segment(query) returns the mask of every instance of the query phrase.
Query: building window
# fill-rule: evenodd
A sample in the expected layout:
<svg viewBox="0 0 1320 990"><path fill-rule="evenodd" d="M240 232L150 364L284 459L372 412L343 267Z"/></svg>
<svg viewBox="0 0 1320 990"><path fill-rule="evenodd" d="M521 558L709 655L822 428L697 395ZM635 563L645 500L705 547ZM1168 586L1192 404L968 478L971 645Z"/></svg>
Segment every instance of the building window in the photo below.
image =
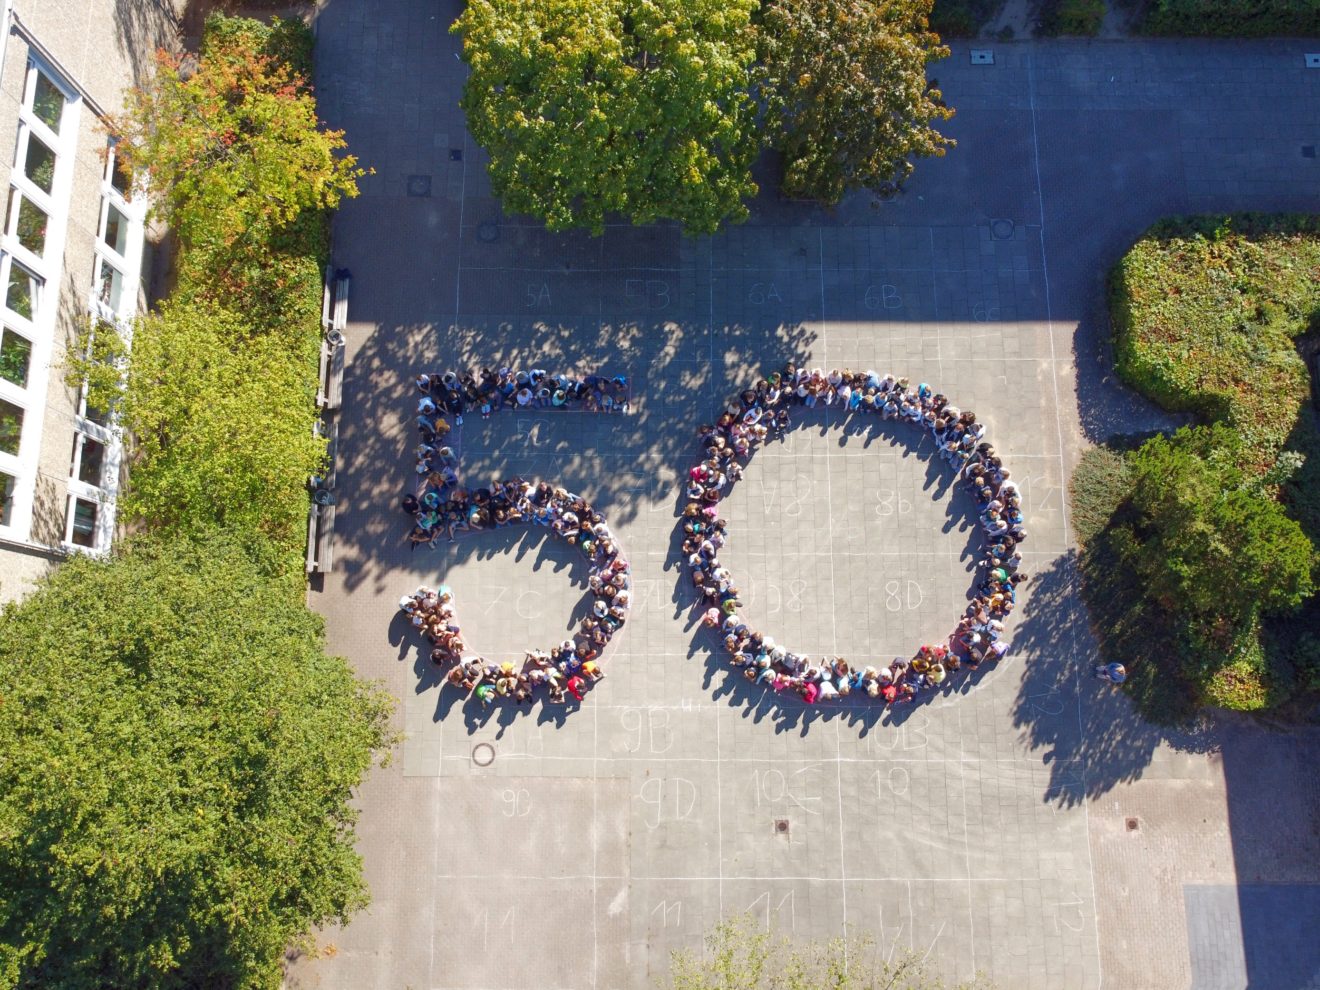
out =
<svg viewBox="0 0 1320 990"><path fill-rule="evenodd" d="M98 533L98 523L100 515L100 505L93 499L71 495L66 523L66 541L76 546L95 550L99 546Z"/></svg>
<svg viewBox="0 0 1320 990"><path fill-rule="evenodd" d="M21 407L5 399L0 399L0 452L13 456L18 456L21 440L22 427L26 411Z"/></svg>
<svg viewBox="0 0 1320 990"><path fill-rule="evenodd" d="M3 223L0 227L0 527L21 540L28 537L41 443L36 439L41 430L48 383L46 373L55 337L56 309L53 288L60 283L65 232L72 190L73 162L80 107L76 92L31 51L23 78L12 164L4 190ZM97 451L93 451L85 472L97 472Z"/></svg>
<svg viewBox="0 0 1320 990"><path fill-rule="evenodd" d="M126 160L116 153L112 142L110 151L111 157L108 168L111 187L126 202L131 202L133 198L132 193L133 179Z"/></svg>
<svg viewBox="0 0 1320 990"><path fill-rule="evenodd" d="M127 251L129 232L129 221L124 215L113 203L107 202L102 234L102 242L120 256L126 255Z"/></svg>
<svg viewBox="0 0 1320 990"><path fill-rule="evenodd" d="M14 495L17 483L17 478L8 472L0 471L0 526L10 526L12 522Z"/></svg>
<svg viewBox="0 0 1320 990"><path fill-rule="evenodd" d="M71 476L77 479L84 484L98 488L102 487L106 449L106 445L94 437L82 434L76 434L74 440L71 469Z"/></svg>
<svg viewBox="0 0 1320 990"><path fill-rule="evenodd" d="M42 192L48 195L53 192L54 175L56 155L37 135L27 132L27 146L24 158L23 175Z"/></svg>
<svg viewBox="0 0 1320 990"><path fill-rule="evenodd" d="M97 298L110 312L116 316L120 315L123 306L124 296L124 278L122 273L106 259L98 258Z"/></svg>
<svg viewBox="0 0 1320 990"><path fill-rule="evenodd" d="M8 327L2 327L0 331L0 378L20 388L27 388L32 346L27 338Z"/></svg>
<svg viewBox="0 0 1320 990"><path fill-rule="evenodd" d="M46 240L49 217L47 213L22 194L18 189L11 189L5 224L5 232L15 238L22 247L38 257L42 257L45 253Z"/></svg>
<svg viewBox="0 0 1320 990"><path fill-rule="evenodd" d="M38 306L40 293L44 283L41 278L16 260L10 259L8 276L4 299L4 306L13 313L31 322Z"/></svg>
<svg viewBox="0 0 1320 990"><path fill-rule="evenodd" d="M31 106L34 116L54 132L60 131L67 100L62 89L51 80L44 71L38 68L35 72L35 80Z"/></svg>

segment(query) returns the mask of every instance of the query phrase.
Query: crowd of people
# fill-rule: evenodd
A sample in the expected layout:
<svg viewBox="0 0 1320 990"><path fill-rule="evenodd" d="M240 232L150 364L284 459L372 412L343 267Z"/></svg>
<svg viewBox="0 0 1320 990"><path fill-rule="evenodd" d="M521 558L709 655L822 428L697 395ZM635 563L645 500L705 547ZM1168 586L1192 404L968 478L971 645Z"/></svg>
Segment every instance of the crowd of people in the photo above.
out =
<svg viewBox="0 0 1320 990"><path fill-rule="evenodd" d="M585 499L562 488L515 478L494 483L489 489L456 490L433 511L447 529L477 530L517 524L543 526L578 549L589 562L588 587L593 601L589 612L579 623L574 636L548 651L529 651L520 667L508 662L496 665L479 656L464 656L466 646L453 612L453 593L445 586L433 591L424 587L400 600L400 608L431 644L430 660L445 672L446 680L486 705L505 697L517 704L531 703L536 689L544 686L552 703L564 703L566 692L580 701L584 690L602 676L597 659L627 618L631 593L631 572L604 518ZM416 522L414 532L426 523Z"/></svg>
<svg viewBox="0 0 1320 990"><path fill-rule="evenodd" d="M742 391L715 422L698 428L702 460L689 471L683 519L683 548L693 583L700 593L704 625L719 634L731 662L748 680L815 704L861 694L886 704L911 701L924 692L940 690L964 667L972 669L1005 656L1004 621L1016 605L1017 587L1026 580L1019 547L1027 538L1019 489L971 410L961 410L926 384L873 372L807 370L791 364ZM929 432L941 457L952 466L977 504L986 551L977 564L976 593L947 642L923 645L909 658L898 657L885 666L855 664L841 657L812 657L792 652L743 621L738 587L717 556L725 543L727 524L719 515L720 502L757 446L784 434L793 408L836 407L845 412L904 420Z"/></svg>
<svg viewBox="0 0 1320 990"><path fill-rule="evenodd" d="M416 470L419 476L437 474L455 484L457 460L452 448L445 445L444 439L454 425L462 425L464 414L474 409L485 419L502 409L529 411L548 409L579 409L595 412L624 412L630 407L631 389L627 376L607 377L593 374L577 377L561 374L551 375L544 369L520 370L501 367L460 374L454 371L418 375L414 382L422 395L418 398L416 423L421 434L421 443L416 452Z"/></svg>

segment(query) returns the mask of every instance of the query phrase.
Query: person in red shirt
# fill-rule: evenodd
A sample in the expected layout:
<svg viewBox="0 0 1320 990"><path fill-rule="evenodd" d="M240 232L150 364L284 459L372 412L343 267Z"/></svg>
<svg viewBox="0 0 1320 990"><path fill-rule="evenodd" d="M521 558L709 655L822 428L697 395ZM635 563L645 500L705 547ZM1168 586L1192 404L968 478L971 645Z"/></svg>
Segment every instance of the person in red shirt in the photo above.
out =
<svg viewBox="0 0 1320 990"><path fill-rule="evenodd" d="M568 679L566 686L568 690L579 703L583 700L583 690L587 685L583 678L576 674Z"/></svg>

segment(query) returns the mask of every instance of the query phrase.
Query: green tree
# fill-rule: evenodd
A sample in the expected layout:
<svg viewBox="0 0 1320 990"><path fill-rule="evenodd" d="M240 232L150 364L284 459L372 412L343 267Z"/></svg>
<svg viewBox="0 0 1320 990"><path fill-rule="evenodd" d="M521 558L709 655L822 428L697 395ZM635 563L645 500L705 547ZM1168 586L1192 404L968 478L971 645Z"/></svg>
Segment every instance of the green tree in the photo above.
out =
<svg viewBox="0 0 1320 990"><path fill-rule="evenodd" d="M785 158L784 192L834 205L851 189L894 190L912 173L914 157L941 156L954 142L937 132L932 124L952 117L938 90L927 87L926 64L950 55L927 25L933 0L767 0L760 31L761 81L765 91L772 139Z"/></svg>
<svg viewBox="0 0 1320 990"><path fill-rule="evenodd" d="M872 939L863 935L812 942L798 942L767 932L746 914L717 924L705 937L704 952L676 951L671 954L671 984L674 990L894 990L943 990L948 985L929 972L923 957L904 952L881 960ZM978 976L972 983L961 983L948 990L989 990L989 985Z"/></svg>
<svg viewBox="0 0 1320 990"><path fill-rule="evenodd" d="M367 902L360 859L355 850L351 791L392 738L387 725L392 702L380 689L356 680L344 660L324 653L321 621L302 604L301 574L272 578L282 552L265 544L216 535L208 542L139 542L107 560L73 557L21 603L5 607L0 624L0 917L0 987L80 990L199 987L276 988L282 953L316 926L342 921Z"/></svg>
<svg viewBox="0 0 1320 990"><path fill-rule="evenodd" d="M313 431L316 420L315 396L316 336L253 332L243 317L210 303L171 303L137 323L120 411L121 421L135 439L134 457L123 507L128 514L147 521L153 528L198 533L217 525L256 530L284 543L295 543L305 524L307 507L306 479L322 471L325 443Z"/></svg>
<svg viewBox="0 0 1320 990"><path fill-rule="evenodd" d="M1184 617L1193 641L1210 650L1224 650L1264 613L1292 610L1313 593L1314 548L1297 522L1242 469L1245 448L1235 431L1219 424L1209 427L1184 428L1171 438L1153 437L1131 456L1133 488L1132 503L1139 514L1137 527L1142 543L1137 565L1146 578L1148 590L1165 608Z"/></svg>
<svg viewBox="0 0 1320 990"><path fill-rule="evenodd" d="M607 213L619 213L638 225L671 218L693 233L711 233L722 223L746 219L744 200L757 192L749 170L759 148L748 79L756 48L749 20L757 0L471 0L451 30L462 33L464 57L472 69L461 98L470 131L490 155L489 172L494 190L508 210L541 217L552 231L582 226L601 234Z"/></svg>
<svg viewBox="0 0 1320 990"><path fill-rule="evenodd" d="M112 130L120 137L119 152L156 198L160 214L175 228L185 246L232 248L241 240L257 253L272 233L296 219L304 211L335 207L343 197L357 195L356 180L364 173L353 156L344 154L343 132L320 128L314 99L304 78L284 61L255 47L257 32L209 29L196 72L185 74L180 58L160 52L152 86L129 92L124 113L111 120ZM277 24L274 33L279 39L290 33Z"/></svg>

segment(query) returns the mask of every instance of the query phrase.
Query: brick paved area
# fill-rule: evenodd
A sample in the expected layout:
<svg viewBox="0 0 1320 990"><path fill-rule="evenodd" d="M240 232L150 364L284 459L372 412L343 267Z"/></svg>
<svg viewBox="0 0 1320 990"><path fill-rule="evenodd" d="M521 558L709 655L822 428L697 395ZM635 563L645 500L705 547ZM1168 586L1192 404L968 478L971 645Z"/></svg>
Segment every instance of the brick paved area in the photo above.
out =
<svg viewBox="0 0 1320 990"><path fill-rule="evenodd" d="M320 17L319 84L323 112L376 172L336 221L336 262L354 271L336 569L313 590L335 647L400 697L401 757L363 786L360 834L374 905L345 930L324 934L334 956L294 967L291 987L616 988L653 986L674 947L694 945L716 919L740 911L798 935L869 931L882 953L912 947L952 979L984 971L1006 988L1187 986L1192 967L1182 883L1235 883L1220 733L1170 737L1135 720L1121 699L1084 678L1091 647L1073 590L1063 481L1083 438L1161 420L1103 377L1101 276L1123 246L1160 214L1204 207L1279 208L1315 202L1320 170L1294 146L1316 130L1320 72L1305 73L1299 44L997 46L994 67L971 67L964 49L935 69L957 116L950 129L961 144L943 161L924 164L905 198L877 208L858 200L829 215L763 196L752 223L706 240L684 240L674 230L610 227L603 238L551 235L500 213L454 104L463 73L446 30L458 6L407 0L332 0ZM931 703L886 715L862 706L820 712L777 702L730 679L697 628L673 546L678 476L692 460L691 432L747 379L790 358L825 366L873 367L930 381L983 418L1027 496L1033 588L1014 624L1011 660ZM628 416L549 413L467 420L460 437L468 477L520 473L553 479L596 500L628 549L637 589L632 619L607 656L607 676L580 709L474 712L437 686L392 610L400 592L445 575L474 648L500 656L561 639L583 591L563 546L526 531L488 534L410 555L394 504L408 473L413 372L495 362L629 373L637 398ZM804 649L884 658L946 633L968 592L972 548L963 503L915 433L876 426L858 431L824 415L802 421L786 443L759 452L726 506L732 531L727 556L763 629ZM1269 843L1285 850L1266 879L1316 880L1315 788L1296 763L1274 771L1291 802ZM1191 783L1204 793L1206 842L1184 841L1184 808L1167 788ZM1128 835L1123 822L1137 804L1146 827ZM482 743L496 753L489 768L472 759ZM1168 822L1169 840L1152 845L1152 827Z"/></svg>

